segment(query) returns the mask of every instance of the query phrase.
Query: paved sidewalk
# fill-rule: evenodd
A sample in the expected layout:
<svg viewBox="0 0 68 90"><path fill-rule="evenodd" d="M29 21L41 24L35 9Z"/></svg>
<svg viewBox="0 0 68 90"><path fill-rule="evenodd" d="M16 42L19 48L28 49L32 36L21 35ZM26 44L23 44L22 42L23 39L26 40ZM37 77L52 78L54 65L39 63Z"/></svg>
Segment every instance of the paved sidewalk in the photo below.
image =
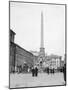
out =
<svg viewBox="0 0 68 90"><path fill-rule="evenodd" d="M10 77L10 86L11 88L24 87L28 87L41 86L55 85L63 85L64 83L63 73L56 73L53 75L54 74L49 74L49 75L45 73L40 73L39 72L38 77L32 77L31 73L29 74L11 74Z"/></svg>

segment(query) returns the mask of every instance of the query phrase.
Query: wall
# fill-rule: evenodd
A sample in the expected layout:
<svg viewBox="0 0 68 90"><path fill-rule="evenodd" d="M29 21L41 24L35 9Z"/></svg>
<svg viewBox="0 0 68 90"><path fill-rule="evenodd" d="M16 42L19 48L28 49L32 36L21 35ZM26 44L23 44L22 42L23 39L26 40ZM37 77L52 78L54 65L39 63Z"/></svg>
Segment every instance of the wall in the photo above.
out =
<svg viewBox="0 0 68 90"><path fill-rule="evenodd" d="M17 67L18 66L22 66L22 68L25 62L26 64L27 62L28 66L32 67L34 63L33 59L34 61L33 57L34 58L32 53L29 52L22 48L17 45L16 46L16 57L15 55L16 58L15 59L16 63L15 61Z"/></svg>

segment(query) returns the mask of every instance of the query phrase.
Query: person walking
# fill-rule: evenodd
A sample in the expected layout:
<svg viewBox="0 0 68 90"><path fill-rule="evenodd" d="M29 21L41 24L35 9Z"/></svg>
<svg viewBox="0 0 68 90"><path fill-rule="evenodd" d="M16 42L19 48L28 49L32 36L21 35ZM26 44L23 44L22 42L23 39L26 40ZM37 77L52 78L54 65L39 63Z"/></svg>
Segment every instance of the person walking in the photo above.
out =
<svg viewBox="0 0 68 90"><path fill-rule="evenodd" d="M38 74L38 69L39 68L35 67L35 75L37 78Z"/></svg>
<svg viewBox="0 0 68 90"><path fill-rule="evenodd" d="M31 72L32 70L32 75L34 78L35 74L35 70L33 66Z"/></svg>
<svg viewBox="0 0 68 90"><path fill-rule="evenodd" d="M49 76L49 68L47 68L47 73Z"/></svg>
<svg viewBox="0 0 68 90"><path fill-rule="evenodd" d="M53 69L53 75L54 73L54 67Z"/></svg>

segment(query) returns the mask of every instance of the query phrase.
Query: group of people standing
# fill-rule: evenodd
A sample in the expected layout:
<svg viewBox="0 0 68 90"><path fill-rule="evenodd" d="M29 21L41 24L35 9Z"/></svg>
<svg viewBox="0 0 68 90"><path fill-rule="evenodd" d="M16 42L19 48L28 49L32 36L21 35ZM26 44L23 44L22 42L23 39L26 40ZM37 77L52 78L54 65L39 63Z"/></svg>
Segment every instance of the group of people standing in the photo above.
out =
<svg viewBox="0 0 68 90"><path fill-rule="evenodd" d="M32 73L33 78L35 75L37 78L38 74L38 68L36 67L32 67L32 71L31 69Z"/></svg>
<svg viewBox="0 0 68 90"><path fill-rule="evenodd" d="M47 68L46 70L47 74L51 74L49 73L54 74L55 73L54 68L52 69Z"/></svg>

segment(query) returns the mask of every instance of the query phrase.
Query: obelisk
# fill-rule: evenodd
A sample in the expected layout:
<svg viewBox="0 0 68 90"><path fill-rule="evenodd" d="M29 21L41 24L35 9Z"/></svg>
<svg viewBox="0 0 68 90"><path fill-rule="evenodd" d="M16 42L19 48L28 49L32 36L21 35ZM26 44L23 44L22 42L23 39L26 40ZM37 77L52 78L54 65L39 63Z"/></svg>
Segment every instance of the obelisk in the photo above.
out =
<svg viewBox="0 0 68 90"><path fill-rule="evenodd" d="M44 41L43 43L44 40L43 36L44 38L43 33L43 13L41 11L41 48L45 47L44 46Z"/></svg>
<svg viewBox="0 0 68 90"><path fill-rule="evenodd" d="M45 58L45 54L44 41L44 29L43 16L43 12L41 12L41 43L39 55L39 60L40 62L44 62Z"/></svg>

